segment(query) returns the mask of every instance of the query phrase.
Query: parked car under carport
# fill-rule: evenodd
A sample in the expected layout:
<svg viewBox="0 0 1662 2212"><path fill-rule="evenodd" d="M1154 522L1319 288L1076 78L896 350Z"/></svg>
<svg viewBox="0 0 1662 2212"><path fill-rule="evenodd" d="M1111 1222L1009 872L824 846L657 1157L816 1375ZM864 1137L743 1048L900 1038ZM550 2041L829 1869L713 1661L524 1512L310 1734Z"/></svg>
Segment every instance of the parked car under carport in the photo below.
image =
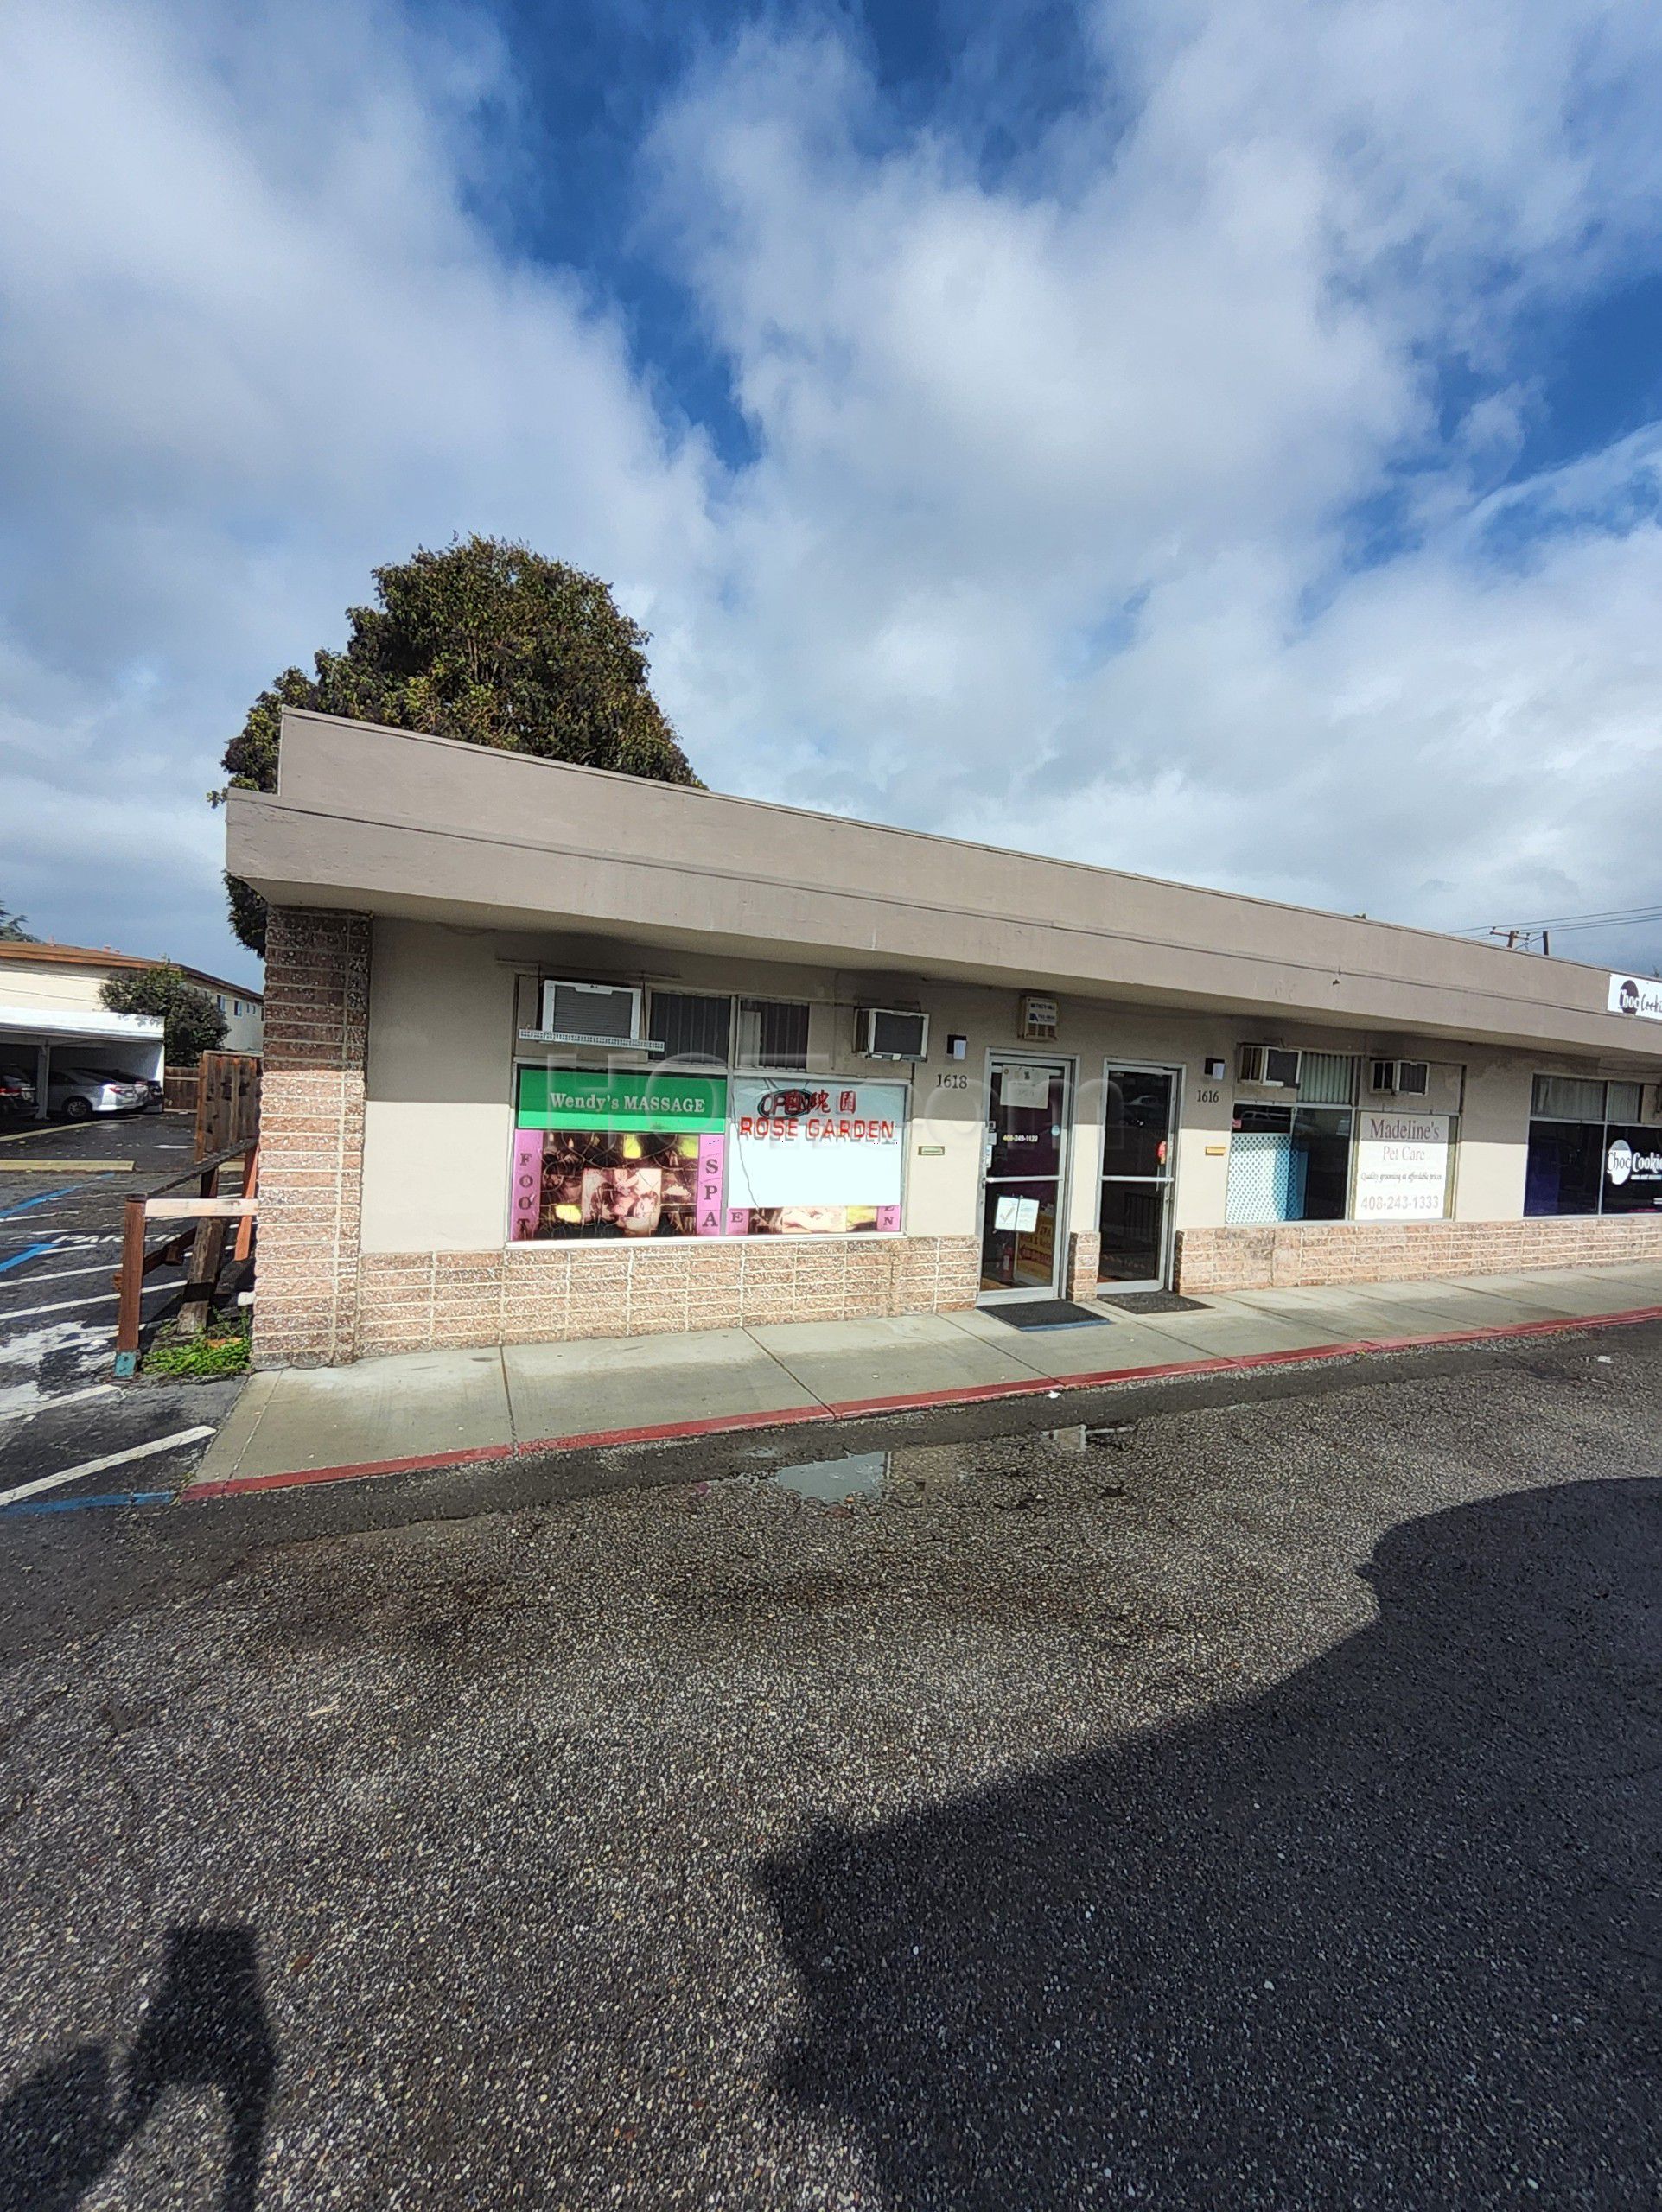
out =
<svg viewBox="0 0 1662 2212"><path fill-rule="evenodd" d="M150 1103L150 1085L137 1077L111 1075L107 1071L82 1066L51 1070L48 1084L48 1105L49 1112L73 1122L85 1122L97 1116L140 1112Z"/></svg>

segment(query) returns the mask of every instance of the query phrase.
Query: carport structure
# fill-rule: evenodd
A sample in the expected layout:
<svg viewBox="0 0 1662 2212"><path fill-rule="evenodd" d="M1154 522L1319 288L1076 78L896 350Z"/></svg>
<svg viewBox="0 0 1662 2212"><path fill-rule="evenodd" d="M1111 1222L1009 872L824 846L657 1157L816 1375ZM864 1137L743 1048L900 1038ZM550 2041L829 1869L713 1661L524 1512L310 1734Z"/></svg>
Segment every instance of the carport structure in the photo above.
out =
<svg viewBox="0 0 1662 2212"><path fill-rule="evenodd" d="M33 1081L35 1092L35 1118L44 1121L48 1114L48 1086L54 1067L89 1066L131 1077L162 1081L164 1060L163 1025L160 1018L125 1014L92 1007L65 1009L0 1002L0 1065L15 1068Z"/></svg>

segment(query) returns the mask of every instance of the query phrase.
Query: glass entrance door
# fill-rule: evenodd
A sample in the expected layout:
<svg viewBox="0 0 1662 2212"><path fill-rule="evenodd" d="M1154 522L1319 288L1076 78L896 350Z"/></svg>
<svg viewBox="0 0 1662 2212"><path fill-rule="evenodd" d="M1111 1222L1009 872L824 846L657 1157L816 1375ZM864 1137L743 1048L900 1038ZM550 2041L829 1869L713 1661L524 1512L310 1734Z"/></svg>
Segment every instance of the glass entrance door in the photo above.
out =
<svg viewBox="0 0 1662 2212"><path fill-rule="evenodd" d="M1105 1072L1105 1110L1100 1215L1100 1280L1118 1288L1162 1288L1167 1281L1178 1074L1175 1070L1108 1067Z"/></svg>
<svg viewBox="0 0 1662 2212"><path fill-rule="evenodd" d="M984 1300L1055 1296L1066 1242L1062 1221L1062 1195L1069 1110L1067 1068L1063 1063L994 1058L990 1065L988 1118L985 1129L981 1294Z"/></svg>

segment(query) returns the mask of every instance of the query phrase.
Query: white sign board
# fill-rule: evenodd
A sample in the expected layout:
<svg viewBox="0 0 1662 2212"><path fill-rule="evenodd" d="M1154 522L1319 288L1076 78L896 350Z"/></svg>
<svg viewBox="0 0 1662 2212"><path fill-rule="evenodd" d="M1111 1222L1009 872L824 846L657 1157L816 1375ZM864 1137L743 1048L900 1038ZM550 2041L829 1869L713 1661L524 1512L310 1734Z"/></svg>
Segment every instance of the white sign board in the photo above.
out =
<svg viewBox="0 0 1662 2212"><path fill-rule="evenodd" d="M1360 1220L1441 1218L1444 1213L1448 1177L1449 1116L1392 1109L1363 1110L1359 1116L1353 1217Z"/></svg>
<svg viewBox="0 0 1662 2212"><path fill-rule="evenodd" d="M1628 1016L1662 1020L1662 981L1610 973L1608 976L1608 1011Z"/></svg>
<svg viewBox="0 0 1662 2212"><path fill-rule="evenodd" d="M735 1078L731 1084L726 1198L729 1209L836 1207L898 1207L901 1201L907 1087L904 1084L805 1078L795 1084L776 1078Z"/></svg>

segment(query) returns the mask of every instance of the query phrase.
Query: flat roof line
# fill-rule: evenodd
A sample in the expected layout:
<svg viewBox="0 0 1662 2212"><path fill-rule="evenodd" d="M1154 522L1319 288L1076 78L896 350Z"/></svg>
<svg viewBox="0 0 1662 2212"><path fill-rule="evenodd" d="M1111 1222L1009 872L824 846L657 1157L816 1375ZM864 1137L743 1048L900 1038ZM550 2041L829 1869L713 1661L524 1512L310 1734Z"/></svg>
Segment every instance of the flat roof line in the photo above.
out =
<svg viewBox="0 0 1662 2212"><path fill-rule="evenodd" d="M141 971L171 965L194 982L237 995L257 1000L263 998L263 988L229 981L178 960L128 954L110 949L73 946L49 941L0 940L0 960L54 967L113 967Z"/></svg>
<svg viewBox="0 0 1662 2212"><path fill-rule="evenodd" d="M1512 994L1472 983L1437 983L1352 963L1337 969L1332 963L1304 960L1282 954L1240 950L1201 941L1169 938L1045 917L1000 916L987 910L939 905L892 892L872 892L844 885L829 885L795 879L768 879L770 886L945 918L973 915L978 919L1006 919L1018 925L1024 919L1042 919L1045 927L1073 937L1187 954L1200 954L1212 960L1277 966L1310 975L1342 976L1360 982L1377 982L1406 989L1434 991L1500 1003L1517 1004ZM447 838L459 842L547 854L550 857L646 869L682 876L694 875L755 889L760 887L753 876L681 855L672 858L645 855L603 855L589 847L558 844L535 837L430 824L382 816L341 813L332 809L252 792L243 795L296 815L348 824L357 823L417 836ZM1596 1011L1557 1000L1531 1000L1531 1009L1542 1014L1562 1014L1585 1019ZM1492 950L1437 932L1406 929L1404 932L1482 952ZM566 917L570 926L595 925L596 916ZM1581 963L1548 962L1545 966L1581 970ZM873 957L897 958L871 947ZM1084 869L1085 873L1106 876L1113 872ZM1215 892L1208 894L1227 899L1236 894ZM1321 918L1343 921L1357 918L1325 915ZM364 887L335 885L343 892ZM1196 887L1174 884L1171 888L1181 891ZM1501 954L1519 960L1533 956ZM627 783L639 780L621 776L615 780ZM1397 928L1404 925L1377 924L1371 926ZM1282 909L1315 913L1322 910Z"/></svg>
<svg viewBox="0 0 1662 2212"><path fill-rule="evenodd" d="M1591 974L1609 974L1604 966L1553 956L1525 954L1446 930L1272 899L1264 894L1148 874L1012 846L1001 846L834 811L644 778L621 772L296 708L283 708L283 718L317 722L335 730L366 731L465 754L532 766L637 790L644 784L655 791L673 794L680 800L742 807L1003 859L1018 858L1105 881L1116 881L1241 903L1279 913L1306 916L1422 938L1500 958L1539 960L1551 966ZM271 799L332 819L373 821L376 827L409 829L425 834L461 834L430 829L426 825L335 812L283 798L279 750L279 781L277 794L242 789L241 797ZM536 840L493 837L488 842L527 845L561 855L581 849L585 858L597 857L588 849L542 845ZM696 872L691 863L676 862L682 873Z"/></svg>

